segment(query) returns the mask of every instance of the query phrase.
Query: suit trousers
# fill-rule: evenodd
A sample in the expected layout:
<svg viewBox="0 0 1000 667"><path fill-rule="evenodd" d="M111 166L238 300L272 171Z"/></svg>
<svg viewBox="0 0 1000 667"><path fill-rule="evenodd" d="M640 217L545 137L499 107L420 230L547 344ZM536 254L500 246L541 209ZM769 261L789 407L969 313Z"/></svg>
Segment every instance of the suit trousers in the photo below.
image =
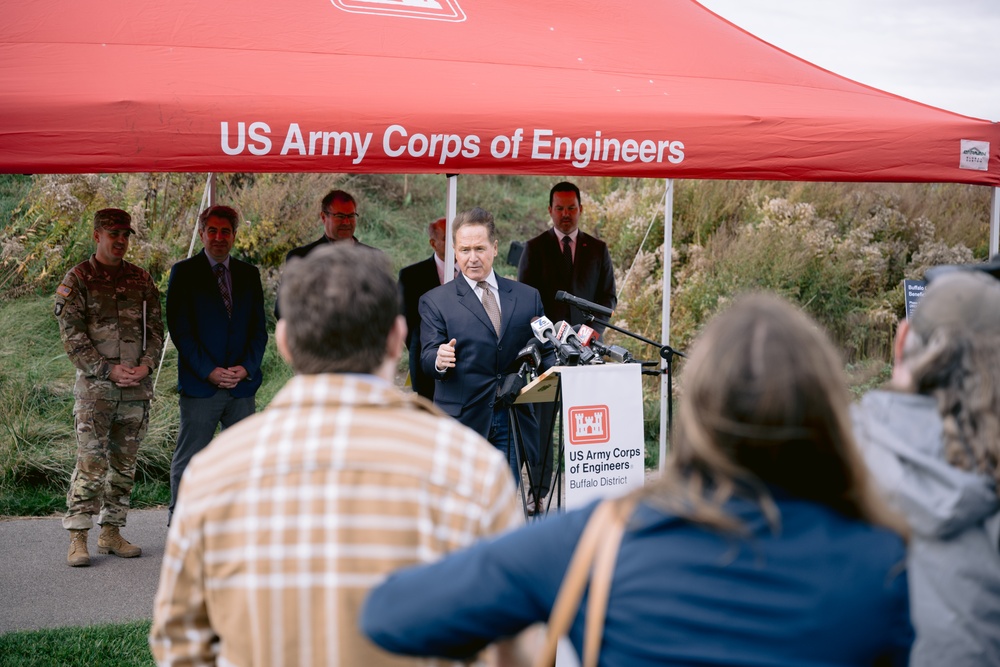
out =
<svg viewBox="0 0 1000 667"><path fill-rule="evenodd" d="M516 444L510 430L510 424L511 412L509 408L503 407L495 407L487 440L506 456L517 486L520 486L521 478L520 471L517 460Z"/></svg>
<svg viewBox="0 0 1000 667"><path fill-rule="evenodd" d="M530 483L534 486L533 490L535 499L541 501L550 491L553 474L555 458L558 451L558 432L554 430L557 407L561 404L554 402L535 403L535 410L538 417L539 427L539 442L537 450L528 462L529 475Z"/></svg>
<svg viewBox="0 0 1000 667"><path fill-rule="evenodd" d="M255 413L255 396L239 398L232 397L229 390L219 388L213 396L205 398L197 398L182 395L179 400L180 410L180 424L177 443L171 462L170 475L171 497L168 516L168 525L177 502L180 481L186 468L192 457L206 447L215 435L218 426L224 429Z"/></svg>

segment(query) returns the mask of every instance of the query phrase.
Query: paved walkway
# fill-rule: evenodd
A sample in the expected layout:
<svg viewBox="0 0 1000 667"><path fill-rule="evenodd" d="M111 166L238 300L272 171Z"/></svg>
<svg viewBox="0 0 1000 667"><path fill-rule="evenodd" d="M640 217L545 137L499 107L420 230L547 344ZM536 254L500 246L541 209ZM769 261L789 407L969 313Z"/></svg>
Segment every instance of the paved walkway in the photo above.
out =
<svg viewBox="0 0 1000 667"><path fill-rule="evenodd" d="M70 535L61 527L61 517L0 520L0 634L14 631L123 622L151 618L167 531L167 509L130 510L127 526L121 534L144 550L140 558L124 559L111 555L97 555L98 526L88 536L92 564L85 568L72 568L65 565Z"/></svg>

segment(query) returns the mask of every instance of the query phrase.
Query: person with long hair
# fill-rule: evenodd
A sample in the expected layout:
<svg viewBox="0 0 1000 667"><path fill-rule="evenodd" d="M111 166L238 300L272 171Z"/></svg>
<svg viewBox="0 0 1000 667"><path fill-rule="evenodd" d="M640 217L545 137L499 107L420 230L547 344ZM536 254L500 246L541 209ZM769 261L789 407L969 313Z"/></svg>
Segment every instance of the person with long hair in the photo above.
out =
<svg viewBox="0 0 1000 667"><path fill-rule="evenodd" d="M622 540L611 582L599 659L600 665L847 665L906 664L912 639L905 567L905 524L878 500L853 439L843 368L828 339L809 318L779 297L750 294L713 320L695 343L682 377L683 394L670 458L663 477L616 503L637 502ZM596 505L542 520L495 540L477 544L434 565L396 572L370 594L362 616L362 629L381 647L401 654L464 658L499 637L508 637L547 619L576 544ZM582 604L567 634L579 653L583 644L585 612Z"/></svg>
<svg viewBox="0 0 1000 667"><path fill-rule="evenodd" d="M964 667L1000 664L1000 449L1000 281L979 271L956 271L931 280L910 321L901 322L896 338L893 377L888 387L867 393L854 412L856 435L873 474L891 504L904 514L913 533L908 565L913 621L917 634L910 663L915 667L933 666Z"/></svg>

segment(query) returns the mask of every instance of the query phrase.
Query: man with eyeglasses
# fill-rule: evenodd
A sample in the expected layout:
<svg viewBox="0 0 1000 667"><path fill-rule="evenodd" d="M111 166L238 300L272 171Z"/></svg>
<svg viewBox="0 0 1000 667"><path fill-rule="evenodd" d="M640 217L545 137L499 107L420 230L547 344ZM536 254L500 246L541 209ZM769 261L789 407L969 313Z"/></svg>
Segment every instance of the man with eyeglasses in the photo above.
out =
<svg viewBox="0 0 1000 667"><path fill-rule="evenodd" d="M377 249L360 242L355 235L358 218L356 201L351 194L342 190L336 189L329 192L323 199L321 203L321 218L324 228L324 234L318 239L308 244L294 248L288 252L285 261L286 265L293 258L304 258L317 248L331 243L344 242L353 243L360 247L373 250ZM280 320L280 309L276 300L275 307L275 318Z"/></svg>

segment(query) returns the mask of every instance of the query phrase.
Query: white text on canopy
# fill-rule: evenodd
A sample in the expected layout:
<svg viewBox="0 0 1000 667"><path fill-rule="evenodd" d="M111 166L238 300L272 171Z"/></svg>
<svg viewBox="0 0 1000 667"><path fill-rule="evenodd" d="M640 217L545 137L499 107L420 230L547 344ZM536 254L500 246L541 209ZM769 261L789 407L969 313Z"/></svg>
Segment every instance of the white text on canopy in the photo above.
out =
<svg viewBox="0 0 1000 667"><path fill-rule="evenodd" d="M443 166L458 159L473 159L486 156L498 160L519 159L569 162L571 166L583 169L594 163L661 163L680 164L685 158L684 142L676 140L606 136L602 130L595 130L591 136L561 136L551 129L537 128L527 131L519 127L509 134L501 134L486 140L475 134L413 132L399 124L391 124L380 133L380 141L374 143L388 159L430 159ZM349 158L353 165L360 165L372 152L374 132L304 128L298 123L291 123L281 132L272 132L270 123L258 121L221 122L220 142L223 153L232 157L248 153L254 156L280 155L284 156Z"/></svg>

